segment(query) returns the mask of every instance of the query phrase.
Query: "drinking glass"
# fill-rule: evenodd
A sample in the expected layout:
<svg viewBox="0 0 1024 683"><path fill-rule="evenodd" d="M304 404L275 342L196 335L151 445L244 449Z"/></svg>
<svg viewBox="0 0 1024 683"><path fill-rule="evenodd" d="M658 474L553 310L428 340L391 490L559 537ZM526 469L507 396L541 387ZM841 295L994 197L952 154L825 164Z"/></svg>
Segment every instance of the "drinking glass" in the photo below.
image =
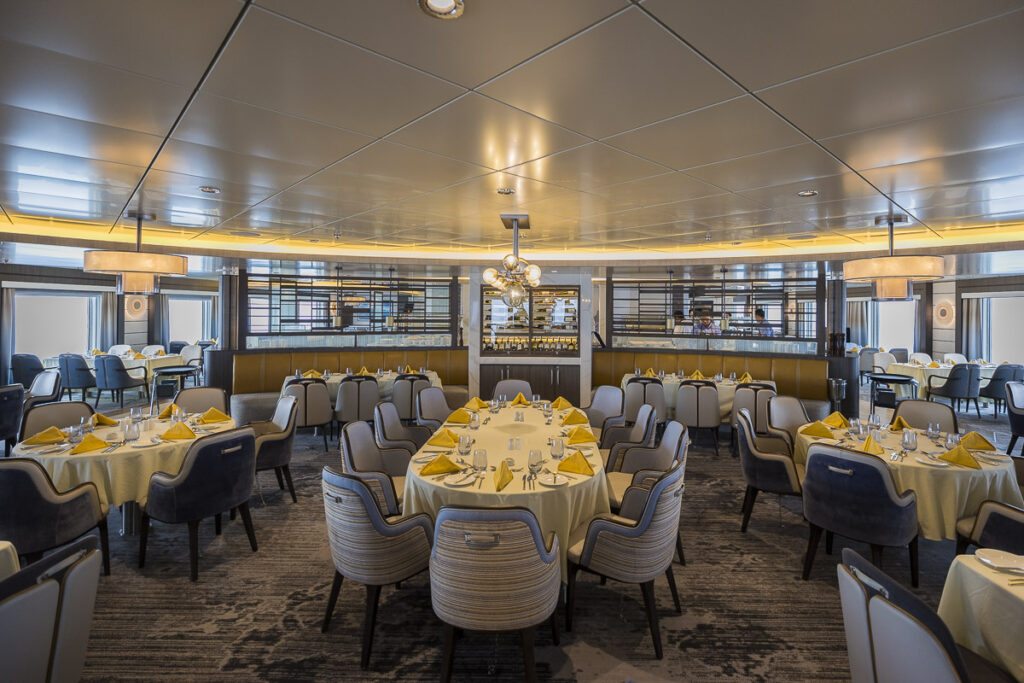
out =
<svg viewBox="0 0 1024 683"><path fill-rule="evenodd" d="M535 474L540 471L542 455L540 450L533 449L529 451L528 466L531 473Z"/></svg>
<svg viewBox="0 0 1024 683"><path fill-rule="evenodd" d="M904 429L902 434L901 445L905 451L914 452L917 448L917 434L911 429Z"/></svg>
<svg viewBox="0 0 1024 683"><path fill-rule="evenodd" d="M562 438L556 437L551 440L551 452L553 459L560 460L564 454L564 442Z"/></svg>
<svg viewBox="0 0 1024 683"><path fill-rule="evenodd" d="M137 441L140 436L140 426L138 422L131 421L125 426L124 433L124 440L129 443Z"/></svg>
<svg viewBox="0 0 1024 683"><path fill-rule="evenodd" d="M83 437L82 427L78 425L74 425L67 428L68 439L69 443L73 444L77 444L81 442Z"/></svg>
<svg viewBox="0 0 1024 683"><path fill-rule="evenodd" d="M872 429L870 433L872 440L880 445L883 437L880 429Z"/></svg>
<svg viewBox="0 0 1024 683"><path fill-rule="evenodd" d="M419 367L419 373L422 374L426 374L427 370L427 368L423 366Z"/></svg>
<svg viewBox="0 0 1024 683"><path fill-rule="evenodd" d="M482 472L486 471L488 466L486 449L475 449L473 452L473 457L472 464L475 470Z"/></svg>
<svg viewBox="0 0 1024 683"><path fill-rule="evenodd" d="M350 367L346 367L345 370L345 374L348 375L352 375L352 368Z"/></svg>
<svg viewBox="0 0 1024 683"><path fill-rule="evenodd" d="M501 394L498 396L499 406L501 408L505 408L507 403L507 395L505 394Z"/></svg>
<svg viewBox="0 0 1024 683"><path fill-rule="evenodd" d="M722 373L718 373L717 372L714 378L715 382L718 383L722 382L724 378Z"/></svg>
<svg viewBox="0 0 1024 683"><path fill-rule="evenodd" d="M91 433L94 429L93 421L91 417L82 417L80 420L80 424L79 426L83 435L87 433Z"/></svg>
<svg viewBox="0 0 1024 683"><path fill-rule="evenodd" d="M301 378L302 374L300 369L297 368L295 371L294 376L296 378Z"/></svg>
<svg viewBox="0 0 1024 683"><path fill-rule="evenodd" d="M172 421L176 422L180 422L183 418L184 414L180 406L176 404L172 404L171 413L171 417Z"/></svg>
<svg viewBox="0 0 1024 683"><path fill-rule="evenodd" d="M535 408L536 408L539 404L541 400L541 396L538 394L534 393L533 395L532 393L531 406Z"/></svg>
<svg viewBox="0 0 1024 683"><path fill-rule="evenodd" d="M323 375L324 379L329 379L331 375L330 370L325 368L323 372Z"/></svg>
<svg viewBox="0 0 1024 683"><path fill-rule="evenodd" d="M480 415L476 412L472 412L470 416L469 426L470 430L475 430L479 429L480 425Z"/></svg>
<svg viewBox="0 0 1024 683"><path fill-rule="evenodd" d="M635 367L634 370L634 376L640 376L641 372L639 367Z"/></svg>
<svg viewBox="0 0 1024 683"><path fill-rule="evenodd" d="M508 445L507 447L509 451L515 450L519 450L521 447L521 439L517 437L510 437L508 440Z"/></svg>
<svg viewBox="0 0 1024 683"><path fill-rule="evenodd" d="M658 374L659 379L664 380L665 376L665 372L664 370L660 370L659 369Z"/></svg>
<svg viewBox="0 0 1024 683"><path fill-rule="evenodd" d="M489 412L493 414L497 413L500 408L500 404L498 399L492 399L488 402L489 404Z"/></svg>
<svg viewBox="0 0 1024 683"><path fill-rule="evenodd" d="M928 422L927 424L926 435L930 438L937 438L939 433L939 423Z"/></svg>
<svg viewBox="0 0 1024 683"><path fill-rule="evenodd" d="M737 377L736 372L732 371L734 372L731 372L729 377L731 381L735 381Z"/></svg>
<svg viewBox="0 0 1024 683"><path fill-rule="evenodd" d="M870 415L868 419L870 426L874 428L877 428L881 426L881 418L880 414L876 413Z"/></svg>
<svg viewBox="0 0 1024 683"><path fill-rule="evenodd" d="M550 419L552 417L553 411L552 403L549 401L545 401L542 406L543 415L546 419Z"/></svg>
<svg viewBox="0 0 1024 683"><path fill-rule="evenodd" d="M960 436L955 432L949 432L946 437L945 444L946 448L949 449L955 448L960 442Z"/></svg>
<svg viewBox="0 0 1024 683"><path fill-rule="evenodd" d="M464 457L469 455L472 449L472 440L469 434L464 434L459 436L458 449L459 455Z"/></svg>
<svg viewBox="0 0 1024 683"><path fill-rule="evenodd" d="M859 437L862 433L862 424L860 419L855 417L851 419L849 431L852 436L857 436Z"/></svg>
<svg viewBox="0 0 1024 683"><path fill-rule="evenodd" d="M143 415L143 409L140 405L140 407L131 407L129 411L129 416L132 422L137 422L141 420Z"/></svg>

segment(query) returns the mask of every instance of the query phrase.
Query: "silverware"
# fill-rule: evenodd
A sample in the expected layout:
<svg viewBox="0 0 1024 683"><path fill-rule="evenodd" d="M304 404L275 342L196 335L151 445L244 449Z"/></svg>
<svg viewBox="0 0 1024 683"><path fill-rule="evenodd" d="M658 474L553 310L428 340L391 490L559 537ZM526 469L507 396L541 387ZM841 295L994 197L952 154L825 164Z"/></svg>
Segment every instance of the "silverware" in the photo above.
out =
<svg viewBox="0 0 1024 683"><path fill-rule="evenodd" d="M527 475L524 473L522 477L523 490L525 491L527 487Z"/></svg>
<svg viewBox="0 0 1024 683"><path fill-rule="evenodd" d="M482 489L483 482L485 477L484 473L481 472L477 474L478 481L479 479L478 485L478 489Z"/></svg>

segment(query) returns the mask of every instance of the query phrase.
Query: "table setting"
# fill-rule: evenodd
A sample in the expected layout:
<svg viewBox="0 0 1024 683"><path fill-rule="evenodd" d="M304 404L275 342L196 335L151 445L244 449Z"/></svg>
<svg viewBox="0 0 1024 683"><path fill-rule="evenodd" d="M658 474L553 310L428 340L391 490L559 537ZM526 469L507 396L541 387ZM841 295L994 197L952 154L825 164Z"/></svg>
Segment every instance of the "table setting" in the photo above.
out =
<svg viewBox="0 0 1024 683"><path fill-rule="evenodd" d="M421 366L417 371L408 365L403 368L398 366L394 371L379 367L375 372L363 367L353 372L353 368L346 368L344 372L333 372L328 369L310 369L306 370L296 369L295 373L284 378L281 390L282 396L289 381L297 378L302 379L323 379L327 385L330 399L335 402L342 380L347 376L366 376L375 378L381 400L389 400L392 395L395 381L400 374L421 374L426 376L432 386L442 388L440 376L434 371Z"/></svg>
<svg viewBox="0 0 1024 683"><path fill-rule="evenodd" d="M928 378L934 375L942 377L947 377L955 364L941 363L934 361L928 364L923 364L912 362L890 364L886 370L887 373L907 376L912 378L918 382L918 398L927 398ZM980 365L982 379L990 379L998 365L976 361L972 361L971 364ZM900 387L898 392L899 396L904 396L904 387Z"/></svg>
<svg viewBox="0 0 1024 683"><path fill-rule="evenodd" d="M657 378L662 382L667 410L669 419L675 419L675 407L678 389L681 382L687 380L709 380L714 382L718 390L721 420L726 423L731 417L736 388L742 383L755 382L776 386L774 381L754 379L748 372L738 376L734 371L727 376L720 372L707 378L699 369L689 374L666 373L662 371L655 372L652 367L642 372L640 368L635 368L633 373L624 374L620 384L621 388L625 391L630 379L636 377Z"/></svg>

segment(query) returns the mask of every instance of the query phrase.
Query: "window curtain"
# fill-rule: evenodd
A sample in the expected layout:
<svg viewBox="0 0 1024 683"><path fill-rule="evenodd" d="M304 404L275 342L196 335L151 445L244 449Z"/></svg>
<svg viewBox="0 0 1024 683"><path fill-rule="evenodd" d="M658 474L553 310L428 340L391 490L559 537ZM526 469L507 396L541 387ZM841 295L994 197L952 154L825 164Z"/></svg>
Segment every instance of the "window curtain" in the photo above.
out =
<svg viewBox="0 0 1024 683"><path fill-rule="evenodd" d="M98 346L100 350L105 351L117 343L118 309L118 295L113 292L103 292L101 296L100 312L101 310L100 335Z"/></svg>
<svg viewBox="0 0 1024 683"><path fill-rule="evenodd" d="M16 291L12 288L3 288L0 298L0 371L8 384L12 379L11 368L11 358L14 352L15 332L14 328L15 316L15 297Z"/></svg>
<svg viewBox="0 0 1024 683"><path fill-rule="evenodd" d="M169 296L165 294L156 294L150 296L149 311L148 340L150 344L160 344L166 349L169 343Z"/></svg>
<svg viewBox="0 0 1024 683"><path fill-rule="evenodd" d="M965 298L961 300L962 317L962 353L970 360L989 357L991 348L990 337L990 322L991 300L987 298Z"/></svg>
<svg viewBox="0 0 1024 683"><path fill-rule="evenodd" d="M203 310L203 337L208 340L211 339L220 339L218 325L219 297L215 296L204 299Z"/></svg>
<svg viewBox="0 0 1024 683"><path fill-rule="evenodd" d="M910 352L925 352L929 346L927 342L927 321L926 316L931 314L926 308L923 298L915 298L915 304L914 345Z"/></svg>
<svg viewBox="0 0 1024 683"><path fill-rule="evenodd" d="M861 346L869 345L870 341L868 338L870 329L869 320L870 311L869 309L870 301L866 300L860 301L847 301L847 326L850 331L850 338L846 341Z"/></svg>

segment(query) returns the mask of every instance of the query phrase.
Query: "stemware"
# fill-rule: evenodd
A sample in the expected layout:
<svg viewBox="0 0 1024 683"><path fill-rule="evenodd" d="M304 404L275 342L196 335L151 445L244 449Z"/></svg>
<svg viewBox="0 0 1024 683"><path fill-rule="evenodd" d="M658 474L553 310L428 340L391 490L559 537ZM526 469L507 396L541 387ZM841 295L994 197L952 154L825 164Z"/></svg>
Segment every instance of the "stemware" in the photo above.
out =
<svg viewBox="0 0 1024 683"><path fill-rule="evenodd" d="M878 412L870 415L868 419L869 423L872 428L877 428L881 426L881 416Z"/></svg>
<svg viewBox="0 0 1024 683"><path fill-rule="evenodd" d="M731 382L732 380L734 383L737 377L736 372L732 371L729 376Z"/></svg>
<svg viewBox="0 0 1024 683"><path fill-rule="evenodd" d="M535 476L540 470L542 459L542 455L540 450L533 449L529 451L528 463L528 467L531 474Z"/></svg>
<svg viewBox="0 0 1024 683"><path fill-rule="evenodd" d="M553 409L551 401L545 401L542 406L543 415L546 419L550 419L552 417Z"/></svg>
<svg viewBox="0 0 1024 683"><path fill-rule="evenodd" d="M937 438L940 432L940 427L938 423L928 422L926 430L926 436L933 439Z"/></svg>
<svg viewBox="0 0 1024 683"><path fill-rule="evenodd" d="M852 436L858 437L862 435L862 424L859 418L855 417L850 420L849 434Z"/></svg>
<svg viewBox="0 0 1024 683"><path fill-rule="evenodd" d="M472 440L469 434L463 434L459 436L458 449L459 455L464 457L469 455L472 449Z"/></svg>
<svg viewBox="0 0 1024 683"><path fill-rule="evenodd" d="M142 419L143 413L143 409L140 405L136 407L131 407L129 410L129 416L132 422L138 422Z"/></svg>

